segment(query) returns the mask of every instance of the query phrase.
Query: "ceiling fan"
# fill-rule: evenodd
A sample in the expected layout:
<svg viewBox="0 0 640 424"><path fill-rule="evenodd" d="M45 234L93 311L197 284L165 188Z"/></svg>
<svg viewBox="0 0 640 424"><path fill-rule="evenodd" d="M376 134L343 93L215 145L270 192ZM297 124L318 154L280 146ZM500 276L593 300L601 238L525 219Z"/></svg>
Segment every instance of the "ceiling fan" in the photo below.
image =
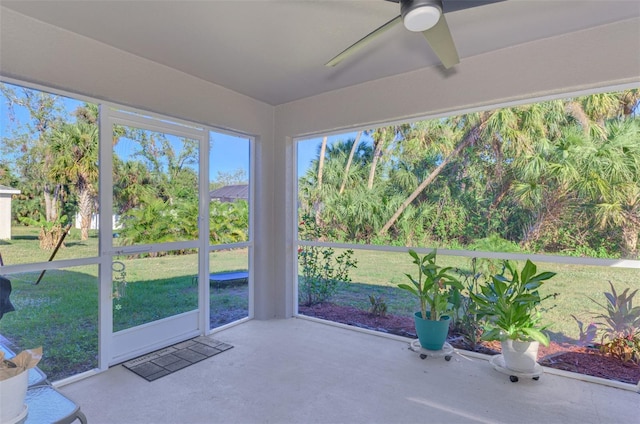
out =
<svg viewBox="0 0 640 424"><path fill-rule="evenodd" d="M400 15L394 18L373 31L331 59L325 66L333 67L383 33L397 24L402 22L407 30L414 32L422 32L427 41L446 69L460 62L458 54L444 14L455 11L484 5L505 0L385 0L396 3L400 3Z"/></svg>

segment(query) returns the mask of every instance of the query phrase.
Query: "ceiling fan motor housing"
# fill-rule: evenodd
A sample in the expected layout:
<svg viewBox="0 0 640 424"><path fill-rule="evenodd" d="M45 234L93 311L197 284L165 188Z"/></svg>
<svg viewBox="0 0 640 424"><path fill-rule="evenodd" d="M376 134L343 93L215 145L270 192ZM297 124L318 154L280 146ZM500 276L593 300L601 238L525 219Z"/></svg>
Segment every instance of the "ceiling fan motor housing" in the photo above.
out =
<svg viewBox="0 0 640 424"><path fill-rule="evenodd" d="M404 25L409 31L420 32L427 30L436 25L439 20L442 13L442 0L401 0L401 14Z"/></svg>

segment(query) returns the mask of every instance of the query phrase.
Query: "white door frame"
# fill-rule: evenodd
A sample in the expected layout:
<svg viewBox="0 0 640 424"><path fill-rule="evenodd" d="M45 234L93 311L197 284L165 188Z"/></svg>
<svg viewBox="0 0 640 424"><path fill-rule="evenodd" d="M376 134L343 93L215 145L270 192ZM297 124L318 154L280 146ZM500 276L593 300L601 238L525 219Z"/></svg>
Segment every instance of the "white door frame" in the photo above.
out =
<svg viewBox="0 0 640 424"><path fill-rule="evenodd" d="M176 249L198 249L198 275L208 275L208 205L206 201L208 191L208 129L191 123L180 122L172 118L157 117L147 112L143 114L125 112L115 107L103 104L100 108L100 216L100 312L100 363L112 365L189 338L208 332L209 296L208 279L199 278L198 309L151 322L114 333L113 328L112 293L112 268L113 256L122 254L161 251ZM113 147L112 138L115 125L129 126L197 140L199 144L199 185L198 189L199 205L199 240L170 243L162 243L132 246L113 246L113 224L112 220L113 200Z"/></svg>

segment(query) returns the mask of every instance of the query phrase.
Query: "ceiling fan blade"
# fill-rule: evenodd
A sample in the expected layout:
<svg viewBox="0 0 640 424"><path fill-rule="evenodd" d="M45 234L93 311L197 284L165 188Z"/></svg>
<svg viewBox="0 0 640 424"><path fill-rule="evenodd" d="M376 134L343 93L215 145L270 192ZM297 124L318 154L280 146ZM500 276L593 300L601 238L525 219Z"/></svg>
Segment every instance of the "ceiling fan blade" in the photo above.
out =
<svg viewBox="0 0 640 424"><path fill-rule="evenodd" d="M347 57L354 53L358 50L366 45L378 36L402 21L402 17L400 15L384 24L361 39L337 55L324 65L328 67L333 67L339 63Z"/></svg>
<svg viewBox="0 0 640 424"><path fill-rule="evenodd" d="M459 63L459 57L447 23L444 15L442 15L435 26L423 32L424 35L431 47L442 63L447 69Z"/></svg>

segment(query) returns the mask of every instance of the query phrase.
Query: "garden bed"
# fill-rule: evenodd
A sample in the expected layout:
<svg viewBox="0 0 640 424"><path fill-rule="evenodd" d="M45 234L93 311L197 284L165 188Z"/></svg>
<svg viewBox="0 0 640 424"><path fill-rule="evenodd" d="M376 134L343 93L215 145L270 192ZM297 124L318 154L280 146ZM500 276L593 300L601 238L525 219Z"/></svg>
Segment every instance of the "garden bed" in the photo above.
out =
<svg viewBox="0 0 640 424"><path fill-rule="evenodd" d="M597 349L552 341L548 347L540 346L538 358L540 364L547 367L633 384L637 384L640 379L640 366L633 364L625 364L618 360L604 355ZM408 337L415 338L414 322L412 317L389 315L383 317L375 316L367 311L348 306L342 306L330 303L324 303L309 307L303 306L298 307L300 314L367 329ZM448 341L458 349L470 350L491 355L500 353L500 342L483 342L474 348L466 344L462 338L453 334Z"/></svg>

